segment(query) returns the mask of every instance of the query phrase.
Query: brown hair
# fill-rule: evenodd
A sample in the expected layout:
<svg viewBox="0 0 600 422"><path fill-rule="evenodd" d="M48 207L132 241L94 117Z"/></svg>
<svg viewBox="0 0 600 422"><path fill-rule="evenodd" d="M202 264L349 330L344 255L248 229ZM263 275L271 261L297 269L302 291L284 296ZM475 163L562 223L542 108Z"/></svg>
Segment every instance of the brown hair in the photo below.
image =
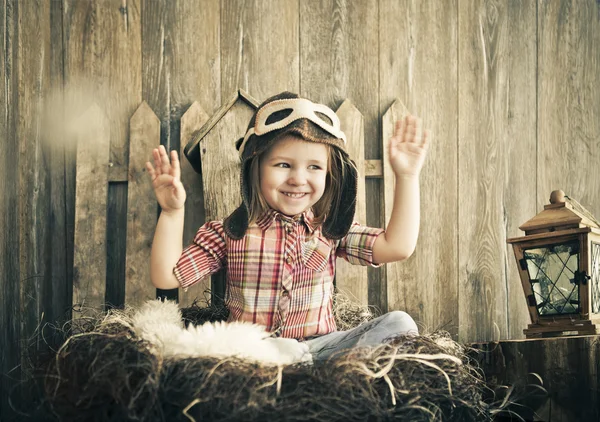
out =
<svg viewBox="0 0 600 422"><path fill-rule="evenodd" d="M341 155L345 153L336 148L326 144L328 152L326 184L324 192L320 199L312 207L314 217L312 222L314 226L320 226L330 214L336 210L339 199L343 178L347 170L349 160L345 160ZM249 224L255 223L260 217L269 207L260 190L260 164L262 157L274 146L273 142L270 147L253 157L248 174L249 178ZM351 161L351 165L355 165Z"/></svg>

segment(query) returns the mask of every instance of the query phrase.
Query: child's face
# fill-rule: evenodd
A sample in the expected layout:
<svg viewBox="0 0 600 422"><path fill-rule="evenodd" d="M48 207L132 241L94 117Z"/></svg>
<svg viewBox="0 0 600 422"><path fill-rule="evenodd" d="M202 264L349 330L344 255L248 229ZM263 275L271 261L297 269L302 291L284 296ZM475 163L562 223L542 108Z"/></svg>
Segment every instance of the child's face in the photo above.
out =
<svg viewBox="0 0 600 422"><path fill-rule="evenodd" d="M289 216L294 216L302 213L314 205L321 197L325 190L328 165L328 147L324 144L305 141L293 135L286 135L276 142L265 154L261 159L260 166L260 188L263 197L271 208Z"/></svg>

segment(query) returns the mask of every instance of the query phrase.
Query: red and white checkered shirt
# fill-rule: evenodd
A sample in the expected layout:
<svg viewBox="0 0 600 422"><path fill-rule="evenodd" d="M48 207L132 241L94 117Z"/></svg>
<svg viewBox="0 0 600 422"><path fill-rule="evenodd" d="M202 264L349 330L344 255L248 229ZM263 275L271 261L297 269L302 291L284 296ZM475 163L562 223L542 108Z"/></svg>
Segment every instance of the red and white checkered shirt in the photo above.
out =
<svg viewBox="0 0 600 422"><path fill-rule="evenodd" d="M188 287L227 266L226 305L230 312L229 321L247 321L265 326L268 331L287 338L302 338L329 333L336 330L332 307L332 299L336 257L341 257L352 264L377 266L372 259L372 248L376 238L384 230L377 228L371 228L354 223L346 236L338 241L330 240L322 236L321 228L312 226L312 213L308 211L298 218L292 218L271 210L247 229L245 236L238 240L230 239L224 231L222 221L208 222L199 229L192 244L185 249L173 270L182 288Z"/></svg>

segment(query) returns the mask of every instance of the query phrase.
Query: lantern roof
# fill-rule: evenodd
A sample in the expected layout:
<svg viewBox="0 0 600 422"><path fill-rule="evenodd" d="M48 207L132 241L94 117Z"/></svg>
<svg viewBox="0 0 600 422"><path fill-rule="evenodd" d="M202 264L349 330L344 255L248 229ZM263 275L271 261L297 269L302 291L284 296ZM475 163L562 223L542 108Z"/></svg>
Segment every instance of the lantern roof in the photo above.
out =
<svg viewBox="0 0 600 422"><path fill-rule="evenodd" d="M545 205L542 211L519 227L521 230L525 231L526 235L567 229L588 227L598 229L600 229L600 224L591 213L575 200L566 196L562 190L553 191L550 197L550 204Z"/></svg>

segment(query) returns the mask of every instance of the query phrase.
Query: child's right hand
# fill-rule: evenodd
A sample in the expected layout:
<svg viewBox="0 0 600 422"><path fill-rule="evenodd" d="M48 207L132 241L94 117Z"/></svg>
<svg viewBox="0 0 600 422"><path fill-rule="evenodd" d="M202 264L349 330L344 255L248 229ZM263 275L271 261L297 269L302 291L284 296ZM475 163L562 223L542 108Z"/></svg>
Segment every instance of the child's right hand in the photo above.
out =
<svg viewBox="0 0 600 422"><path fill-rule="evenodd" d="M146 168L151 178L155 194L158 202L161 207L163 212L169 212L183 208L186 198L186 193L180 178L180 165L177 152L171 150L171 160L170 160L163 145L152 151L154 166L149 162L146 162Z"/></svg>

